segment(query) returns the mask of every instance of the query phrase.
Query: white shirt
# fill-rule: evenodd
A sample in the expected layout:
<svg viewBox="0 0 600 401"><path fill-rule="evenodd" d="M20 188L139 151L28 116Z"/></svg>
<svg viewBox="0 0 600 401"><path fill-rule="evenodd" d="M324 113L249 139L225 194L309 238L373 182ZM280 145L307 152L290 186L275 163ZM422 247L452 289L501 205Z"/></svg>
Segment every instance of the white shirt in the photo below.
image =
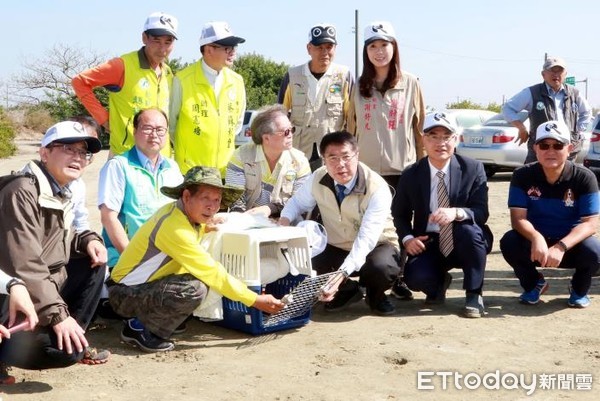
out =
<svg viewBox="0 0 600 401"><path fill-rule="evenodd" d="M76 232L82 232L86 230L90 230L89 217L89 212L86 206L86 185L81 177L69 183L69 189L72 195L71 200L73 204L74 220L73 225Z"/></svg>
<svg viewBox="0 0 600 401"><path fill-rule="evenodd" d="M384 225L390 212L392 200L391 192L387 186L381 186L373 195L370 200L366 210L363 216L357 236L354 240L352 248L339 269L344 271L349 275L360 270L364 264L367 256L375 247L384 229ZM299 190L288 201L282 211L280 216L286 218L290 221L295 221L300 215L313 209L316 205L316 201L312 193L312 188L315 174L313 173ZM347 184L346 195L350 192L356 181L356 176Z"/></svg>

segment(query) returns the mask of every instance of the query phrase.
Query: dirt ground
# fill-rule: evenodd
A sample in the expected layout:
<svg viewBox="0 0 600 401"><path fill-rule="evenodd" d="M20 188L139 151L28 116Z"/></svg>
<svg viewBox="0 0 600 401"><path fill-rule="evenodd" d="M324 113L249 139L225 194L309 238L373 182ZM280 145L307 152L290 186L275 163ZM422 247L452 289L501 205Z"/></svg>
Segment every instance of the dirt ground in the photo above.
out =
<svg viewBox="0 0 600 401"><path fill-rule="evenodd" d="M76 365L66 369L39 371L12 370L18 384L0 387L1 400L202 400L358 400L467 399L514 400L598 399L600 375L600 315L599 278L594 278L591 293L592 305L584 310L567 309L566 302L570 271L544 269L551 287L539 305L521 306L516 300L522 289L499 252L498 240L510 226L506 201L510 174L500 174L490 180L490 225L496 237L493 251L488 258L484 291L487 315L480 319L466 319L457 315L464 303L461 271L452 270L453 281L445 304L429 310L423 304L424 294L417 294L414 301L395 301L397 313L389 317L374 317L362 301L337 314L326 313L319 307L314 309L311 323L300 328L256 337L195 320L188 324L187 332L175 337L176 346L173 351L159 354L145 354L119 340L120 322L108 322L107 327L89 331L89 340L94 346L110 349L113 355L107 364L95 366ZM101 228L95 201L98 171L107 156L103 151L85 173L93 228ZM19 156L0 161L0 175L19 168L28 160L37 156L35 142L21 142Z"/></svg>

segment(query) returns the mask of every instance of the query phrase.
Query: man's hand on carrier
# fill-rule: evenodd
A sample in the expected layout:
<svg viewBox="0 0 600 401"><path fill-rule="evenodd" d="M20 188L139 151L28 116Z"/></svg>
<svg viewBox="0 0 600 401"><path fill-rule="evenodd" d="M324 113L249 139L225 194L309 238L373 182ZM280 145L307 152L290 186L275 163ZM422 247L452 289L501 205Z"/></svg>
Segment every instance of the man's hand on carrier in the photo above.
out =
<svg viewBox="0 0 600 401"><path fill-rule="evenodd" d="M264 312L271 314L277 313L284 308L285 304L278 299L269 294L263 294L258 296L255 302L252 306Z"/></svg>
<svg viewBox="0 0 600 401"><path fill-rule="evenodd" d="M344 282L347 276L345 272L340 270L338 273L330 277L326 283L323 286L320 291L319 297L319 301L324 302L328 302L332 301L335 295L338 291L339 286Z"/></svg>

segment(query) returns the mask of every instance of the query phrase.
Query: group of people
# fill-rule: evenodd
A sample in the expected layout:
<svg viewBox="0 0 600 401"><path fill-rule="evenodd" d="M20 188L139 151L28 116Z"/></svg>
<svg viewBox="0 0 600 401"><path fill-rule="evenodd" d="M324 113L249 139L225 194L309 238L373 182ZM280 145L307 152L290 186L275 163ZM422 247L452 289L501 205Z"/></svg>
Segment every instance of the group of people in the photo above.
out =
<svg viewBox="0 0 600 401"><path fill-rule="evenodd" d="M427 305L444 303L454 267L463 270L465 299L462 316L477 319L485 314L483 294L486 260L494 239L486 223L489 215L487 182L482 163L455 154L458 127L449 114L426 113L418 78L402 70L395 31L389 22L374 22L365 29L363 71L356 85L348 68L333 63L337 43L335 26L320 23L310 28L307 46L310 61L290 69L283 79L278 104L261 108L251 125L252 142L235 149L233 137L241 125L246 103L243 79L231 69L237 45L244 42L223 22L207 23L200 36L201 59L173 76L165 61L177 40L177 19L164 13L152 13L145 22L141 49L81 73L72 81L77 94L94 119L59 122L47 130L41 142L40 160L30 162L19 172L0 178L0 240L7 248L0 256L0 291L9 307L0 324L0 379L8 384L7 366L34 369L63 367L77 362L104 363L109 353L89 346L84 331L104 306L124 321L120 338L149 353L174 349L173 335L184 330L187 319L212 289L229 298L268 313L280 312L285 303L268 294L257 294L232 275L200 244L205 234L219 227L218 211L241 211L276 219L283 227L309 217L323 224L328 238L324 251L311 260L317 274L338 271L320 293L327 312L339 311L364 298L372 313L385 316L396 313L390 298L413 299L412 291L424 292ZM530 88L507 103L535 114L532 132L527 133L535 159L514 173L508 194L512 228L500 241L501 251L523 286L520 301L535 305L549 286L537 267L567 267L575 269L569 290L568 306L586 308L591 279L600 264L600 243L595 236L600 208L597 182L592 173L568 160L576 145L585 106L574 107L580 97L564 84L565 62L553 57L543 65L544 84ZM110 132L110 157L100 172L97 204L103 228L102 235L90 230L82 174L100 148L95 121ZM109 88L109 110L104 110L92 93L97 85ZM14 325L23 314L26 325Z"/></svg>

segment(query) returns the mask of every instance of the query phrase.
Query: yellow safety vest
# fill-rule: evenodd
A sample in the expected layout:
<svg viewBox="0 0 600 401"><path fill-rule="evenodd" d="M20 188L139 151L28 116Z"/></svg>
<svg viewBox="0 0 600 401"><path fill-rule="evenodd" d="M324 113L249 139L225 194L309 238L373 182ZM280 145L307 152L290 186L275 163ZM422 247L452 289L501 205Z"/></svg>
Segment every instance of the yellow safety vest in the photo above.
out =
<svg viewBox="0 0 600 401"><path fill-rule="evenodd" d="M125 67L123 87L117 92L109 92L110 150L116 155L121 154L132 148L135 144L134 140L133 117L139 110L155 107L159 108L168 114L169 108L170 87L172 83L173 75L169 66L165 64L161 65L163 70L160 79L149 66L142 49L121 56ZM170 141L167 133L166 144L160 153L170 158L171 154Z"/></svg>
<svg viewBox="0 0 600 401"><path fill-rule="evenodd" d="M204 75L200 60L177 73L177 77L180 81L182 90L181 105L175 132L175 159L179 165L181 171L184 175L191 167L200 165L219 168L223 177L227 165L235 149L235 130L245 108L246 100L243 78L228 68L222 68L223 83L218 101L210 84Z"/></svg>

